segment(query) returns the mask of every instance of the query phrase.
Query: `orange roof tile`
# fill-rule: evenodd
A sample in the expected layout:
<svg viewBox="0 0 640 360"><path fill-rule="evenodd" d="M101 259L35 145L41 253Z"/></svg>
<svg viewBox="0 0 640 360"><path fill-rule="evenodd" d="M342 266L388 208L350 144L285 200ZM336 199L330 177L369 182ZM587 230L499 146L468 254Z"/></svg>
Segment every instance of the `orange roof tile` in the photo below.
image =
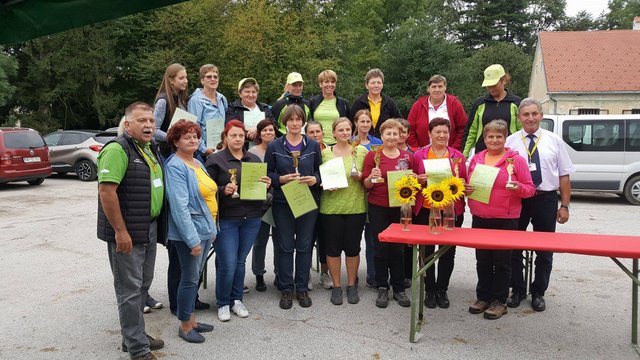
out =
<svg viewBox="0 0 640 360"><path fill-rule="evenodd" d="M548 92L593 92L640 91L640 31L626 30L609 30L603 31L545 32L540 32L540 42L546 75Z"/></svg>

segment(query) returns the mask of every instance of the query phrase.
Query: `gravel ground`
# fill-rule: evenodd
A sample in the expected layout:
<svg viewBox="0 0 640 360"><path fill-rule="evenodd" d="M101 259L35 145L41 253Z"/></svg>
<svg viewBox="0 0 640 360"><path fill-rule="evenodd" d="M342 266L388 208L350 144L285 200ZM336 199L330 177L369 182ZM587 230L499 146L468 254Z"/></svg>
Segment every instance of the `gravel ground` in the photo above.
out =
<svg viewBox="0 0 640 360"><path fill-rule="evenodd" d="M167 309L156 310L145 316L148 334L166 340L165 348L155 353L158 357L170 359L212 358L251 359L423 359L427 358L450 359L637 359L638 355L630 344L631 281L609 258L564 254L556 254L550 288L547 293L547 311L537 314L530 308L528 300L498 321L487 321L466 311L475 296L475 262L473 249L458 248L449 294L452 303L449 309L426 309L422 338L415 345L409 342L409 309L400 307L393 300L387 309L375 308L375 292L364 287L360 289L361 303L335 306L329 302L330 292L318 287L319 274L312 272L315 289L310 293L315 305L305 310L296 305L288 312L278 308L279 293L272 287L273 277L270 265L266 277L268 291L263 293L255 292L253 275L247 273L246 284L252 288L244 300L251 314L247 319L234 318L221 324L213 310L197 312L198 319L215 325L216 331L206 334L205 344L188 344L177 337L178 322ZM20 183L0 186L0 277L5 279L0 291L0 305L3 315L0 325L0 359L128 359L121 351L117 311L105 244L95 238L97 183L80 182L69 175L49 178L40 187ZM570 221L557 231L627 235L637 235L638 208L613 195L580 194L573 197ZM167 255L160 246L156 266L156 276L150 292L167 306L166 283ZM201 300L214 302L215 271L210 266L208 288L200 291ZM358 276L365 278L364 260ZM471 223L468 215L465 227Z"/></svg>

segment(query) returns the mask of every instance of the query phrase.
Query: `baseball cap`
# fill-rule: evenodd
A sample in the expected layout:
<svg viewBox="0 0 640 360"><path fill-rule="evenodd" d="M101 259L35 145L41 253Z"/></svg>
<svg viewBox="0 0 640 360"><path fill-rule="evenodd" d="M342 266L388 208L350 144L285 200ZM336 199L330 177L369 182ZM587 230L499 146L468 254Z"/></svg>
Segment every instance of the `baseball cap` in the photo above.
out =
<svg viewBox="0 0 640 360"><path fill-rule="evenodd" d="M505 74L504 68L499 64L494 64L487 67L484 71L484 80L481 87L495 86Z"/></svg>
<svg viewBox="0 0 640 360"><path fill-rule="evenodd" d="M239 81L238 86L238 91L241 91L242 88L245 83L250 82L254 84L258 84L257 83L256 79L250 77L248 78L243 78L243 79Z"/></svg>
<svg viewBox="0 0 640 360"><path fill-rule="evenodd" d="M297 82L301 82L304 83L303 79L301 74L297 72L292 72L288 75L287 80L287 84L292 84Z"/></svg>

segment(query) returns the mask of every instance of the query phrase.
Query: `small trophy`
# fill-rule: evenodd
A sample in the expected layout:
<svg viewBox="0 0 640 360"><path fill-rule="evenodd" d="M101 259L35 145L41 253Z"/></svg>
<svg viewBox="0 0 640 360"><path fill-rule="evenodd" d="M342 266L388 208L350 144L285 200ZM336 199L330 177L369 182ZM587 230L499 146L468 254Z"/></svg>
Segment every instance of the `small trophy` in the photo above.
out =
<svg viewBox="0 0 640 360"><path fill-rule="evenodd" d="M299 158L301 153L299 152L301 151L292 151L291 153L293 160L294 172L297 173L298 173Z"/></svg>
<svg viewBox="0 0 640 360"><path fill-rule="evenodd" d="M459 158L452 158L450 159L454 166L454 175L457 177L459 177L459 165L461 161L461 159Z"/></svg>
<svg viewBox="0 0 640 360"><path fill-rule="evenodd" d="M512 174L513 176L514 168L513 164L514 162L514 158L507 158L506 160L508 164L506 168L506 169L508 173L508 180L505 187L507 189L513 189L517 186L516 183L512 182Z"/></svg>
<svg viewBox="0 0 640 360"><path fill-rule="evenodd" d="M237 169L231 168L233 169L229 169L228 172L230 175L230 182L233 184L237 186ZM235 190L231 197L234 198L239 198L240 196L237 191L238 190Z"/></svg>
<svg viewBox="0 0 640 360"><path fill-rule="evenodd" d="M371 145L371 150L375 152L374 158L375 168L379 168L382 146L380 145ZM371 179L371 183L385 183L384 178L380 177L381 178L375 178Z"/></svg>
<svg viewBox="0 0 640 360"><path fill-rule="evenodd" d="M356 162L357 148L360 142L358 138L352 145L352 150L351 154L352 158L352 165L351 169L350 176L354 177L358 177L359 173L356 166Z"/></svg>

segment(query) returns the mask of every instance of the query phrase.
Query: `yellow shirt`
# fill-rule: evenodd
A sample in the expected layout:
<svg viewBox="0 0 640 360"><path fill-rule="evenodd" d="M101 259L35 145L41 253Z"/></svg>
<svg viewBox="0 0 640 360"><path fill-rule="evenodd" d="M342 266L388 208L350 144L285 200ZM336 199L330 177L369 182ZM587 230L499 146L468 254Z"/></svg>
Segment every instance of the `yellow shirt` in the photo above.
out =
<svg viewBox="0 0 640 360"><path fill-rule="evenodd" d="M202 168L198 167L197 168L187 164L188 167L194 170L199 186L199 190L205 201L215 221L217 216L218 208L216 197L217 191L218 189L216 184Z"/></svg>
<svg viewBox="0 0 640 360"><path fill-rule="evenodd" d="M372 118L372 127L375 129L380 116L381 110L382 97L379 101L375 102L368 97L368 101Z"/></svg>

